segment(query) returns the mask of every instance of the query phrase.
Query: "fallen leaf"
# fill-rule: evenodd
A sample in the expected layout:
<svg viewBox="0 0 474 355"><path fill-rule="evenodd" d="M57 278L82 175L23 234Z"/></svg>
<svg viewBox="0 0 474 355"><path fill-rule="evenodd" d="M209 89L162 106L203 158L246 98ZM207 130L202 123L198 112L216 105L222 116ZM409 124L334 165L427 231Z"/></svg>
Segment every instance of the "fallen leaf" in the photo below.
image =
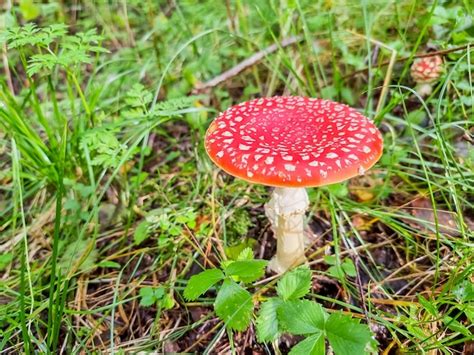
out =
<svg viewBox="0 0 474 355"><path fill-rule="evenodd" d="M407 222L414 227L417 227L426 232L436 233L435 214L431 201L427 198L422 197L412 201L410 205L411 206L410 211L412 215L417 220L411 219ZM454 212L447 211L436 208L439 230L440 233L455 237L460 235L460 231L459 231Z"/></svg>
<svg viewBox="0 0 474 355"><path fill-rule="evenodd" d="M362 202L366 202L372 200L378 192L378 191L383 185L383 180L379 178L376 178L369 174L359 176L352 179L349 184L349 190L352 195L356 197L358 201Z"/></svg>
<svg viewBox="0 0 474 355"><path fill-rule="evenodd" d="M369 201L373 199L374 195L370 190L366 189L353 189L352 191L351 189L351 193L356 196L359 201L364 202Z"/></svg>

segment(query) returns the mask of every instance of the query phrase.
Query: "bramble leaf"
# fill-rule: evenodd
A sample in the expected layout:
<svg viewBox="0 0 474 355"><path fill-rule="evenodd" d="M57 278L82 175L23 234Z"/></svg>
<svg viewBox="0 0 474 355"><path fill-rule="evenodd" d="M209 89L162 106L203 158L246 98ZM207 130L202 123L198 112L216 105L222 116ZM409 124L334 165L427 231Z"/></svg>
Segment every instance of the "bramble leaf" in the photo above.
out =
<svg viewBox="0 0 474 355"><path fill-rule="evenodd" d="M256 323L257 336L260 342L270 342L275 340L279 336L277 312L278 307L283 303L279 298L270 298L265 302L261 304L259 313L257 318Z"/></svg>
<svg viewBox="0 0 474 355"><path fill-rule="evenodd" d="M301 266L284 275L278 283L277 288L277 292L280 297L285 300L293 300L298 299L304 296L308 293L311 286L311 276L312 278L311 270L306 266Z"/></svg>
<svg viewBox="0 0 474 355"><path fill-rule="evenodd" d="M289 355L325 355L325 339L323 333L319 333L308 337L293 347L289 353Z"/></svg>
<svg viewBox="0 0 474 355"><path fill-rule="evenodd" d="M230 276L237 276L240 281L247 283L252 282L258 279L263 276L265 272L265 268L268 262L264 260L238 260L230 263L225 269L225 273Z"/></svg>
<svg viewBox="0 0 474 355"><path fill-rule="evenodd" d="M184 297L188 300L194 300L204 293L217 282L223 279L224 275L221 270L217 269L209 269L191 277L184 291Z"/></svg>
<svg viewBox="0 0 474 355"><path fill-rule="evenodd" d="M297 335L314 334L324 332L327 314L320 304L307 300L293 300L284 303L278 307L277 312L278 318L281 328L290 333Z"/></svg>
<svg viewBox="0 0 474 355"><path fill-rule="evenodd" d="M240 252L237 258L237 260L254 260L254 257L252 249L250 247L246 247Z"/></svg>
<svg viewBox="0 0 474 355"><path fill-rule="evenodd" d="M368 326L364 324L360 324L358 320L349 317L341 313L332 313L327 320L325 327L327 336L330 344L334 351L338 355L365 354L369 353L369 348L376 343Z"/></svg>
<svg viewBox="0 0 474 355"><path fill-rule="evenodd" d="M226 279L218 293L214 305L216 313L225 323L228 328L239 331L245 330L249 325L252 317L253 309L252 297L250 293L237 284L233 280Z"/></svg>

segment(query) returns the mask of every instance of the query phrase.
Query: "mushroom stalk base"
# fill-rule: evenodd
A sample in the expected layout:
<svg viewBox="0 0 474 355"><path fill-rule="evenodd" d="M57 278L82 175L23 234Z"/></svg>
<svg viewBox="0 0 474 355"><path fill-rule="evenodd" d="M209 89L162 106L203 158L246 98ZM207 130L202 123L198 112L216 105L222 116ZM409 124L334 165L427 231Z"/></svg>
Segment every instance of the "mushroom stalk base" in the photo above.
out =
<svg viewBox="0 0 474 355"><path fill-rule="evenodd" d="M304 224L304 220L305 212L309 205L309 200L305 188L275 188L272 194L271 200L265 206L265 212L272 225L272 229L277 240L277 254L269 263L269 269L275 272L280 273L284 272L290 268L300 264L306 261L304 253L305 249Z"/></svg>
<svg viewBox="0 0 474 355"><path fill-rule="evenodd" d="M433 89L431 84L429 83L421 83L417 85L415 89L418 94L423 97L428 96L431 94Z"/></svg>

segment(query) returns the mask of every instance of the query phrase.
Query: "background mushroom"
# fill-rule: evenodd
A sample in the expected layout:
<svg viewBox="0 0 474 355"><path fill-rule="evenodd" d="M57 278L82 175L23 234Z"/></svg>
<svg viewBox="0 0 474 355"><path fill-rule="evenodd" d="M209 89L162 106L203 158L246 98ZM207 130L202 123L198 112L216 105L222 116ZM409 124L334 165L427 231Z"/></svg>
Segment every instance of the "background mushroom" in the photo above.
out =
<svg viewBox="0 0 474 355"><path fill-rule="evenodd" d="M432 90L432 84L439 79L443 70L443 64L442 57L438 55L433 56L420 58L415 59L412 65L410 70L412 78L417 83L416 91L419 95L424 96L431 94Z"/></svg>
<svg viewBox="0 0 474 355"><path fill-rule="evenodd" d="M270 263L270 269L277 272L283 272L289 268L305 261L304 248L304 215L309 203L305 188L327 185L343 181L364 172L372 166L381 156L383 144L381 134L371 121L352 108L332 101L302 97L272 97L257 99L234 106L219 115L211 124L206 134L205 145L208 155L216 165L231 175L255 183L275 187L271 199L264 207L277 239L277 253Z"/></svg>

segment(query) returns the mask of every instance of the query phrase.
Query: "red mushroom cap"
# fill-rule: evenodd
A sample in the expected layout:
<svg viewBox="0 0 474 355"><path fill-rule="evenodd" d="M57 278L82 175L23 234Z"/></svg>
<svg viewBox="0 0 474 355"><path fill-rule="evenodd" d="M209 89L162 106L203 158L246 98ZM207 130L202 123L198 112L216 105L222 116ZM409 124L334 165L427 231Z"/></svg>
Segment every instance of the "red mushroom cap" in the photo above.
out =
<svg viewBox="0 0 474 355"><path fill-rule="evenodd" d="M340 182L364 172L375 164L382 154L383 141L380 133L371 121L352 108L332 101L302 97L272 97L256 99L234 106L222 113L211 123L206 134L205 145L208 154L215 164L231 175L252 182L270 186L287 187L299 187L320 186Z"/></svg>
<svg viewBox="0 0 474 355"><path fill-rule="evenodd" d="M411 75L414 81L420 84L427 83L431 83L437 80L440 76L443 70L443 62L441 56L438 55L434 56L419 58L415 59L411 67Z"/></svg>

